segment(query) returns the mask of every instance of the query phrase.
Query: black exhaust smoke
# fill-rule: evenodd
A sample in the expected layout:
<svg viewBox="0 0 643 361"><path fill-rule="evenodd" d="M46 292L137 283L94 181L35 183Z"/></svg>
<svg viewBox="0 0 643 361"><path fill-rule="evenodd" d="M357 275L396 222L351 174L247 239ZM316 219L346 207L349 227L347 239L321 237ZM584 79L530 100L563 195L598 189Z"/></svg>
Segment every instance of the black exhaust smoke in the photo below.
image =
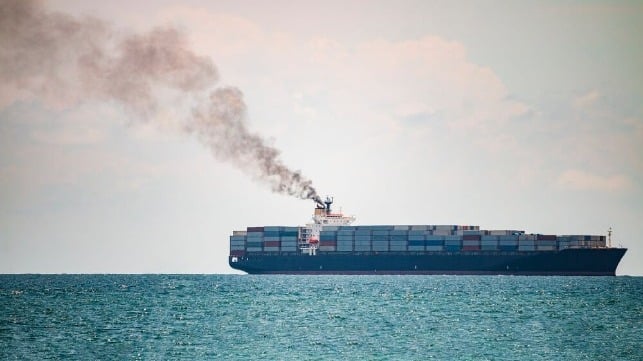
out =
<svg viewBox="0 0 643 361"><path fill-rule="evenodd" d="M256 180L269 185L272 191L314 201L320 205L321 200L311 182L298 171L291 170L281 160L277 149L268 145L262 137L249 131L246 125L246 108L241 90L233 87L215 87L218 80L218 71L210 58L197 55L189 47L183 34L173 28L160 27L141 34L124 34L99 19L89 17L75 18L64 14L47 12L39 2L28 0L7 0L0 7L0 108L22 99L36 98L55 107L66 107L84 100L95 100L119 103L144 121L154 121L154 116L162 105L157 89L170 90L191 98L195 105L191 113L182 122L182 129L208 147L217 159L231 162ZM208 97L203 96L204 91L211 91Z"/></svg>

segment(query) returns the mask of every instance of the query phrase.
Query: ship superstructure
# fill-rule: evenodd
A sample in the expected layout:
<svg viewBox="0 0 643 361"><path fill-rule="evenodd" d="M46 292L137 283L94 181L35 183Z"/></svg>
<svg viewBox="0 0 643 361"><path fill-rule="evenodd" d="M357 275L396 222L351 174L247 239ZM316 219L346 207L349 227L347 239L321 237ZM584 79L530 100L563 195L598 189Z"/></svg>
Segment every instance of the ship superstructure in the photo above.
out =
<svg viewBox="0 0 643 361"><path fill-rule="evenodd" d="M333 201L332 197L326 197L324 202L318 201L312 218L313 222L308 224L300 229L299 246L301 251L310 255L315 255L317 250L321 246L323 250L327 246L323 243L320 244L320 235L324 227L330 228L350 225L350 224L355 221L355 216L345 216L341 211L338 213L332 213L331 208Z"/></svg>
<svg viewBox="0 0 643 361"><path fill-rule="evenodd" d="M550 235L535 233L529 234L522 230L483 230L479 226L465 225L370 225L354 226L355 217L332 212L331 207L334 199L327 197L325 201L317 201L311 223L301 227L273 226L249 227L244 231L234 231L230 239L229 266L249 273L316 274L513 274L536 275L613 275L627 249L610 247L606 242L606 237L601 235Z"/></svg>

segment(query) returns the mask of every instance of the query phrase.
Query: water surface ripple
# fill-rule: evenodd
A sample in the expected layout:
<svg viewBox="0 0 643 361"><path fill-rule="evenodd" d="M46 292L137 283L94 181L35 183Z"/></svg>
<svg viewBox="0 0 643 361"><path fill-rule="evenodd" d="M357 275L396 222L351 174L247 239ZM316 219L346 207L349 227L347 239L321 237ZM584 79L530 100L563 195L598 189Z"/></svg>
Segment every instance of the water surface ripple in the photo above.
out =
<svg viewBox="0 0 643 361"><path fill-rule="evenodd" d="M53 359L106 360L413 360L643 360L643 277L526 277L504 276L282 276L218 275L0 275L0 360L49 360Z"/></svg>

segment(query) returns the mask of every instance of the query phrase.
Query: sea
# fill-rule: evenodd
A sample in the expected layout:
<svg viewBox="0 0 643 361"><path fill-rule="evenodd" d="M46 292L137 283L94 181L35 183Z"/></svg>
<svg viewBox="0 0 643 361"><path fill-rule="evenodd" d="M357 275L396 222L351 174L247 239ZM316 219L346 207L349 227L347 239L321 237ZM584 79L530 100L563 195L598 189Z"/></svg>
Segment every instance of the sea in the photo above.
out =
<svg viewBox="0 0 643 361"><path fill-rule="evenodd" d="M405 276L154 275L0 275L0 360L431 360L643 360L643 277Z"/></svg>

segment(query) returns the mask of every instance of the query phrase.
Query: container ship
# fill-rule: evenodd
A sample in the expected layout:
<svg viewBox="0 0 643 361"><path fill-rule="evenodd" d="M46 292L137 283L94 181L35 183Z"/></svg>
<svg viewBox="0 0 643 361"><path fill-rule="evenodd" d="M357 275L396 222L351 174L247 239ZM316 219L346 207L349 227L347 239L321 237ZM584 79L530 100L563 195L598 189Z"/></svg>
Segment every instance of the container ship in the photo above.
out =
<svg viewBox="0 0 643 361"><path fill-rule="evenodd" d="M479 226L463 225L371 225L353 226L356 217L331 212L332 198L327 197L325 201L318 200L311 223L303 227L271 226L249 227L245 230L234 231L230 238L229 264L232 268L252 274L419 274L506 275L559 275L614 276L617 267L627 248L611 248L611 229L608 233L608 243L604 235L561 235L529 234L521 230L482 230Z"/></svg>

